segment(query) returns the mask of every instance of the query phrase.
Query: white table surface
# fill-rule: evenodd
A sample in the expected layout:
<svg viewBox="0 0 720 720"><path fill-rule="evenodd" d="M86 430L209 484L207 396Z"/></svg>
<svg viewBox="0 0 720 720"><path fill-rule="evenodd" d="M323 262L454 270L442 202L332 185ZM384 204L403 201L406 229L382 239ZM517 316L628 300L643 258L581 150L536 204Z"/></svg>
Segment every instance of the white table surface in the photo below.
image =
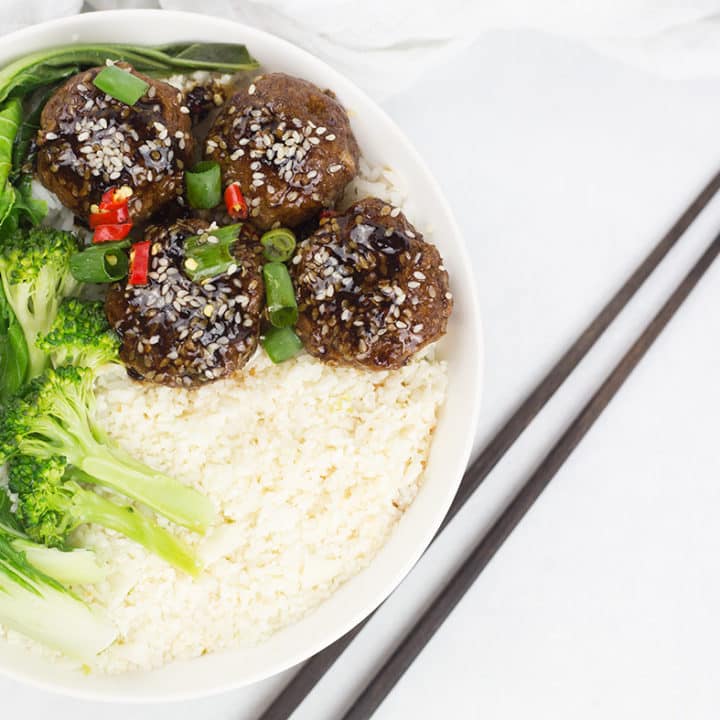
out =
<svg viewBox="0 0 720 720"><path fill-rule="evenodd" d="M402 718L584 718L717 718L720 714L717 649L719 640L720 454L717 428L720 403L720 263L716 264L525 520L376 715L379 720ZM662 234L720 163L720 79L670 81L630 69L571 42L527 32L486 33L472 48L385 105L436 172L464 228L478 279L486 332L487 363L486 390L478 446L494 431ZM454 523L297 713L296 720L335 720L350 698L511 496L513 492L720 227L720 201L707 210L612 329L492 475ZM210 699L163 706L105 706L62 698L0 679L1 716L61 720L191 720L252 720L291 675L287 673L257 685ZM439 125L455 126L458 142L444 146L436 140Z"/></svg>

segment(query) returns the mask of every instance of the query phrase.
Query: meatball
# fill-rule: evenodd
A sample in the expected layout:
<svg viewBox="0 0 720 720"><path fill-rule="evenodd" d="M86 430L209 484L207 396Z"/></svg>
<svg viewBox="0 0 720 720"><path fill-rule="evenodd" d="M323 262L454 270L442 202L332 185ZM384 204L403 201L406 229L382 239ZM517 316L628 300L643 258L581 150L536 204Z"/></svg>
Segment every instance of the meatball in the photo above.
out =
<svg viewBox="0 0 720 720"><path fill-rule="evenodd" d="M237 263L236 271L204 283L195 283L188 278L183 270L185 238L211 231L212 226L201 220L182 220L169 227L149 226L144 235L151 243L148 283L142 287L117 282L110 288L106 301L106 312L109 322L121 338L120 357L133 377L163 384L190 387L223 377L242 367L253 353L257 345L264 294L258 238L246 223L242 228L240 240L232 247Z"/></svg>
<svg viewBox="0 0 720 720"><path fill-rule="evenodd" d="M117 64L149 84L146 94L131 106L113 98L96 88L92 81L103 68L94 68L73 76L55 92L43 109L38 137L37 173L41 182L59 197L60 201L77 215L85 217L90 213L90 207L100 201L103 192L113 186L129 185L134 192L129 204L130 213L135 220L145 219L161 206L183 192L183 166L192 160L191 120L188 111L182 104L182 94L168 84L140 74L126 64Z"/></svg>
<svg viewBox="0 0 720 720"><path fill-rule="evenodd" d="M347 184L357 173L359 150L346 112L330 91L322 91L311 83L279 73L259 76L247 89L237 93L226 103L208 134L205 149L206 158L220 162L225 185L238 181L249 205L251 221L262 230L279 225L294 227L309 219L323 209L334 206Z"/></svg>
<svg viewBox="0 0 720 720"><path fill-rule="evenodd" d="M300 243L293 261L292 269L299 309L297 332L309 353L332 364L358 366L373 369L400 368L416 351L443 336L452 308L452 296L449 291L448 276L437 248L424 240L398 209L376 198L368 198L358 202L341 215L322 219L316 232Z"/></svg>

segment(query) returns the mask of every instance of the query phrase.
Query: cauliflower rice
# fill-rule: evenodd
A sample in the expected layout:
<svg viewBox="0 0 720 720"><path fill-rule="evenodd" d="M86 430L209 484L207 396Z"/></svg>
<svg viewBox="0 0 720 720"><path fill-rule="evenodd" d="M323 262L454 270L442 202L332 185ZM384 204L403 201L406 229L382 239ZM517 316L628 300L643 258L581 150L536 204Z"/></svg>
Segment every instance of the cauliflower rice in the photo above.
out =
<svg viewBox="0 0 720 720"><path fill-rule="evenodd" d="M218 523L203 537L157 519L197 549L206 566L201 575L194 580L115 532L88 525L75 532L78 542L94 549L109 575L98 585L75 589L93 606L105 612L118 625L118 641L98 656L90 670L111 673L150 669L223 649L260 643L276 631L302 618L371 562L419 491L437 417L446 395L447 367L429 348L400 370L378 372L329 366L305 354L275 367L260 350L238 375L190 390L134 382L120 366L104 369L97 381L97 417L112 439L139 458L207 494L218 510ZM361 176L348 186L344 206L372 193L402 208L404 198L392 171L371 166L361 159ZM28 638L0 628L0 637L66 663L72 662ZM53 226L65 227L73 221L48 193Z"/></svg>

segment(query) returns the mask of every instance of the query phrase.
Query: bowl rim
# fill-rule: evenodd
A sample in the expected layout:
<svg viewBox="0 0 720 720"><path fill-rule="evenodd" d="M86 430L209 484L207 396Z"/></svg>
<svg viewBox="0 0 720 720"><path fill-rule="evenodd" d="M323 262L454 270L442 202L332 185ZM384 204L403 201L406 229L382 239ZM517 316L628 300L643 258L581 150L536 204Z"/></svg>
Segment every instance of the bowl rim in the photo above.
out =
<svg viewBox="0 0 720 720"><path fill-rule="evenodd" d="M66 43L47 43L35 39L49 32L59 34L122 18L123 22L154 23L171 18L192 27L192 23L219 24L237 30L252 53L253 38L274 45L281 51L316 66L328 77L328 85L338 82L350 89L355 96L373 108L411 163L421 173L435 199L440 205L456 245L454 249L465 269L464 288L470 313L469 321L472 328L472 348L476 370L469 404L471 408L470 416L462 418L464 435L462 451L453 466L460 471L455 472L424 531L416 537L404 560L383 583L377 583L372 599L318 636L301 650L288 654L269 668L245 672L243 676L217 683L211 687L165 691L144 691L134 695L90 687L73 687L66 682L41 678L29 671L10 667L0 657L0 674L34 687L76 698L105 702L136 703L172 702L207 697L254 683L277 674L306 660L340 638L373 612L395 590L425 551L440 525L456 493L471 454L477 432L484 376L484 343L477 287L473 280L468 248L451 207L434 176L416 149L398 126L374 100L351 80L311 53L273 34L234 20L191 12L156 9L118 9L76 14L33 25L4 35L3 46L12 46L13 50L0 53L8 58L0 60L0 68L18 56L24 41L30 41L29 52ZM398 531L396 526L368 567L375 565L379 556ZM299 621L315 614L340 591L341 587ZM202 658L194 658L180 663L196 663ZM127 677L127 675L103 676L97 673L94 677ZM235 652L231 649L215 655L223 655ZM357 574L342 585L347 585L356 579ZM145 676L158 671L142 671Z"/></svg>

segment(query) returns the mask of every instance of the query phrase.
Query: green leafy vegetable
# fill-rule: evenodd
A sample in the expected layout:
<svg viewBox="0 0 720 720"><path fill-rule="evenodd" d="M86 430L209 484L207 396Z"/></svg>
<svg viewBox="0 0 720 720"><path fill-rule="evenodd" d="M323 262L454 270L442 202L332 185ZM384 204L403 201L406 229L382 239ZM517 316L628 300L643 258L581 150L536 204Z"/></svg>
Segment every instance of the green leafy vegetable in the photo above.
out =
<svg viewBox="0 0 720 720"><path fill-rule="evenodd" d="M27 164L32 161L34 154L31 150L35 138L39 129L42 111L47 101L56 89L57 85L53 84L36 92L32 97L25 101L23 118L14 141L12 157L12 164L14 175L19 174Z"/></svg>
<svg viewBox="0 0 720 720"><path fill-rule="evenodd" d="M130 506L121 506L81 486L78 481L89 481L88 477L73 468L68 468L65 458L57 456L42 459L19 455L10 462L8 472L9 488L18 495L17 516L31 540L56 548L65 547L69 533L81 525L91 523L111 529L137 542L175 567L192 575L198 575L199 567L189 548L171 534Z"/></svg>
<svg viewBox="0 0 720 720"><path fill-rule="evenodd" d="M59 455L98 482L145 505L171 520L196 531L205 531L215 515L211 502L199 492L133 458L118 447L111 444L92 416L94 401L93 385L94 373L89 369L64 366L47 372L33 380L11 399L0 416L0 464L20 454L43 458Z"/></svg>
<svg viewBox="0 0 720 720"><path fill-rule="evenodd" d="M118 354L120 340L110 327L101 301L86 301L75 298L67 298L60 306L54 322L49 332L39 337L37 341L38 347L51 358L52 366L70 365L95 369L107 363L119 361Z"/></svg>
<svg viewBox="0 0 720 720"><path fill-rule="evenodd" d="M147 47L119 44L78 44L46 49L26 55L0 69L0 102L12 97L21 97L38 88L73 75L83 68L105 64L107 59L114 61L124 60L132 65L136 70L153 73L181 72L201 70L232 72L258 68L258 63L249 54L244 45L219 43L182 43L161 47Z"/></svg>
<svg viewBox="0 0 720 720"><path fill-rule="evenodd" d="M0 623L79 660L89 661L114 641L117 633L110 621L91 610L54 577L39 568L36 558L44 559L46 568L54 568L58 575L82 577L87 555L78 556L73 552L64 553L42 547L24 539L13 525L7 522L7 497L2 492L4 508L0 517Z"/></svg>
<svg viewBox="0 0 720 720"><path fill-rule="evenodd" d="M12 502L6 492L2 491L0 494L0 532L4 532L15 537L21 538L25 537L20 525L12 511Z"/></svg>
<svg viewBox="0 0 720 720"><path fill-rule="evenodd" d="M15 200L15 194L9 178L12 167L12 156L13 144L22 118L22 108L19 100L12 100L0 108L0 226L1 228L12 208Z"/></svg>
<svg viewBox="0 0 720 720"><path fill-rule="evenodd" d="M4 404L22 385L28 373L29 359L27 344L23 331L5 297L1 282L0 284L0 405Z"/></svg>
<svg viewBox="0 0 720 720"><path fill-rule="evenodd" d="M31 191L31 179L29 175L22 176L16 188L10 181L10 174L13 168L13 151L22 115L22 108L18 100L10 100L0 107L0 234L6 235L17 229L23 216L27 216L31 224L38 224L46 214L46 206L44 202L32 199Z"/></svg>
<svg viewBox="0 0 720 720"><path fill-rule="evenodd" d="M232 43L177 43L156 48L165 54L173 57L175 63L188 63L187 68L193 68L210 70L215 69L219 71L234 71L254 69L260 65L250 55L245 46Z"/></svg>
<svg viewBox="0 0 720 720"><path fill-rule="evenodd" d="M28 174L20 176L14 187L15 193L15 201L10 216L15 215L16 219L10 227L7 227L7 220L3 230L9 232L17 228L22 217L27 218L31 225L39 225L45 217L47 213L47 202L32 197L32 177Z"/></svg>

